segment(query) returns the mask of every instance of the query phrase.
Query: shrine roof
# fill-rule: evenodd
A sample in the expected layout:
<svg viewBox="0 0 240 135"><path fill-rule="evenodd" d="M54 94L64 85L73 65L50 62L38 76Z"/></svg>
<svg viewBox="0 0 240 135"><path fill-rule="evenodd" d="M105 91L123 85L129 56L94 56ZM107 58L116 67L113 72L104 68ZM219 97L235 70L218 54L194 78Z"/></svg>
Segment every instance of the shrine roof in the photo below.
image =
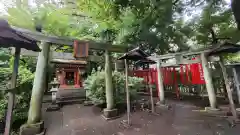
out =
<svg viewBox="0 0 240 135"><path fill-rule="evenodd" d="M120 57L117 59L122 60L124 59L136 61L141 60L146 60L149 55L147 54L138 47L139 48L136 48L124 54Z"/></svg>
<svg viewBox="0 0 240 135"><path fill-rule="evenodd" d="M235 53L240 51L240 45L228 42L225 42L221 44L216 47L215 47L208 52L209 57L210 56L215 55L220 55L224 53Z"/></svg>
<svg viewBox="0 0 240 135"><path fill-rule="evenodd" d="M225 64L225 66L240 66L240 65L239 61L238 63L235 63Z"/></svg>

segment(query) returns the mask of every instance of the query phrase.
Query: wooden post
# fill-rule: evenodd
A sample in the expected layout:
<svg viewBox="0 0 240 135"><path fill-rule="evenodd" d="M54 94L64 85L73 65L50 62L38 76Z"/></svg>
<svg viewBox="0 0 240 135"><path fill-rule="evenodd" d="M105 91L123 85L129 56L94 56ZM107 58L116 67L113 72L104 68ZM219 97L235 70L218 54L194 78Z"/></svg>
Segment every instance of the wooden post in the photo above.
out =
<svg viewBox="0 0 240 135"><path fill-rule="evenodd" d="M66 72L64 68L62 70L62 79L63 83L62 81L62 87L66 87L66 78L65 80L66 76Z"/></svg>
<svg viewBox="0 0 240 135"><path fill-rule="evenodd" d="M105 50L105 75L106 91L106 95L107 109L110 110L114 108L113 90L112 75L111 60L110 56L110 52L107 50Z"/></svg>
<svg viewBox="0 0 240 135"><path fill-rule="evenodd" d="M154 103L153 96L153 92L152 83L151 85L152 81L151 75L150 73L149 76L149 83L150 95L151 105L151 109L152 113L155 113ZM150 72L151 74L151 70Z"/></svg>
<svg viewBox="0 0 240 135"><path fill-rule="evenodd" d="M223 59L221 56L220 59L219 63L221 67L222 71L225 84L228 95L229 103L232 114L235 120L238 120L238 118L234 102L233 101L232 92L230 87L228 78L227 71L223 63Z"/></svg>
<svg viewBox="0 0 240 135"><path fill-rule="evenodd" d="M80 75L80 69L78 67L77 72L77 86L80 87L80 78L81 80Z"/></svg>
<svg viewBox="0 0 240 135"><path fill-rule="evenodd" d="M236 71L236 67L234 65L233 68L232 67L234 77L235 83L237 89L238 101L240 105L240 90L239 85L240 87L239 79Z"/></svg>
<svg viewBox="0 0 240 135"><path fill-rule="evenodd" d="M9 91L8 94L8 105L6 121L5 130L4 135L10 135L12 119L12 114L15 102L15 94L14 92L16 91ZM16 48L15 51L15 56L14 60L13 71L12 75L10 88L12 88L10 89L16 88L17 82L18 67L19 65L20 53L21 49L20 48Z"/></svg>
<svg viewBox="0 0 240 135"><path fill-rule="evenodd" d="M205 81L208 94L210 105L210 106L212 109L216 109L217 107L216 96L213 85L211 71L209 70L207 57L206 57L205 53L202 53L201 56L201 60L203 69L204 77Z"/></svg>
<svg viewBox="0 0 240 135"><path fill-rule="evenodd" d="M161 104L165 104L165 100L164 91L163 81L161 69L161 60L158 60L157 63L157 70L158 84L158 88L159 102Z"/></svg>
<svg viewBox="0 0 240 135"><path fill-rule="evenodd" d="M114 71L117 72L118 70L118 66L117 59L114 64Z"/></svg>
<svg viewBox="0 0 240 135"><path fill-rule="evenodd" d="M127 117L128 125L130 125L130 96L129 92L128 79L128 62L125 58L124 62L125 60L125 83L126 93L127 107Z"/></svg>
<svg viewBox="0 0 240 135"><path fill-rule="evenodd" d="M27 124L34 124L40 122L41 118L42 99L43 98L44 88L45 88L43 85L46 78L46 73L48 61L48 57L50 46L50 44L45 42L42 42L41 45L42 51L39 53L38 58L35 75L34 81L33 83L32 94L31 98L29 111Z"/></svg>

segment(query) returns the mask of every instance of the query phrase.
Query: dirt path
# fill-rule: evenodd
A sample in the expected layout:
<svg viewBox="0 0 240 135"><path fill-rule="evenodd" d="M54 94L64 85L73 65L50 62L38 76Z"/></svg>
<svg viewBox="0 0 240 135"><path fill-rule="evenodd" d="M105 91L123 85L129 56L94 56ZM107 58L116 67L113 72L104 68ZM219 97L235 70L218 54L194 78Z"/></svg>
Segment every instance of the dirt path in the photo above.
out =
<svg viewBox="0 0 240 135"><path fill-rule="evenodd" d="M222 118L202 116L197 112L191 111L197 108L193 105L187 104L171 102L172 106L171 110L158 110L160 113L160 115L153 115L147 112L134 112L131 117L133 125L129 128L126 128L121 122L126 119L126 116L122 116L121 118L114 120L110 121L106 121L102 118L100 114L95 114L92 107L87 107L79 104L73 105L64 106L60 111L56 112L48 112L44 113L45 124L47 129L47 135L239 135L240 125L233 128L229 126L228 122Z"/></svg>

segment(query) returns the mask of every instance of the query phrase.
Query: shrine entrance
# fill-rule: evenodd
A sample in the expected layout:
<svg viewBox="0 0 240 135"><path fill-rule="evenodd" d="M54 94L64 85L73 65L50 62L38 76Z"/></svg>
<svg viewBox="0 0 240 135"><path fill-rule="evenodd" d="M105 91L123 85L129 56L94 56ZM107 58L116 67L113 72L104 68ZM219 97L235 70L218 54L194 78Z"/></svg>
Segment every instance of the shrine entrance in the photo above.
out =
<svg viewBox="0 0 240 135"><path fill-rule="evenodd" d="M66 79L63 81L65 81L67 85L74 85L75 84L75 81L77 81L76 83L78 83L78 82L77 78L79 77L75 76L76 73L78 76L78 72L73 72L75 71L72 72L70 68L70 71L66 71L66 73L65 71L66 75L64 79Z"/></svg>

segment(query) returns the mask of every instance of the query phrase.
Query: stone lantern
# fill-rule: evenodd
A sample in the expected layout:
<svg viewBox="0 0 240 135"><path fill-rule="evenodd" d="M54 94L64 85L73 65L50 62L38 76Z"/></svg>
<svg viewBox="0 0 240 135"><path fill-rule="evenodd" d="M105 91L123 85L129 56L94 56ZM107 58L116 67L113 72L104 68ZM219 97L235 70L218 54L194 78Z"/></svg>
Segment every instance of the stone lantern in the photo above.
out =
<svg viewBox="0 0 240 135"><path fill-rule="evenodd" d="M57 93L59 89L60 83L57 79L58 78L54 78L54 79L50 84L52 87L50 91L51 93L52 91L52 103L56 104L54 103L56 103Z"/></svg>

